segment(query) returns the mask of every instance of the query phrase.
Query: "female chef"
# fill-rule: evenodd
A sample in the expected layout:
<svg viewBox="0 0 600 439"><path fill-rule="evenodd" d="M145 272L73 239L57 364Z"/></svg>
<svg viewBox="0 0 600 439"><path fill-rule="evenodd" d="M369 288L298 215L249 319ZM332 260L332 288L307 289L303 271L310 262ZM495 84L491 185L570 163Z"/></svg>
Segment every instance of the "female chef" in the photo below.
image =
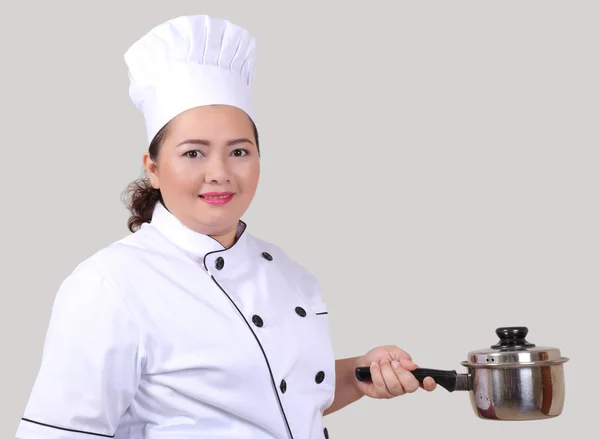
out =
<svg viewBox="0 0 600 439"><path fill-rule="evenodd" d="M436 384L428 378L421 385L410 372L416 367L407 353L394 346L378 347L359 357L335 360L330 342L327 310L315 278L274 245L251 235L241 218L253 199L259 178L259 146L249 91L254 75L255 41L246 30L224 20L201 16L176 18L156 27L130 47L124 56L129 69L130 97L143 114L150 148L142 159L148 179L135 182L131 195L129 229L135 232L101 250L78 265L59 287L47 332L40 369L16 435L20 439L80 439L103 437L122 439L261 438L315 439L329 436L322 416L336 411L366 395L373 398L389 398L422 388L432 391ZM372 382L359 382L354 375L356 366L371 365Z"/></svg>

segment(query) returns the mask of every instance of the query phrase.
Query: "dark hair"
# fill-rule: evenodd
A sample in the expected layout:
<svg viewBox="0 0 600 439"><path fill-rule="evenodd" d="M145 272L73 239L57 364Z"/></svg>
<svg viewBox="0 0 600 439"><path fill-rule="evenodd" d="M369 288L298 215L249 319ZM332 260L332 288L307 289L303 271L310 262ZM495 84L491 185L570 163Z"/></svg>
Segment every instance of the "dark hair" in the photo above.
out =
<svg viewBox="0 0 600 439"><path fill-rule="evenodd" d="M130 212L130 216L127 222L128 229L132 232L138 231L142 224L150 222L155 207L157 202L163 203L162 195L160 190L153 187L148 177L144 176L135 180L129 184L123 193L123 201ZM169 124L166 124L155 136L149 146L148 150L150 158L154 161L158 158L159 152L166 136ZM259 155L260 153L257 126L251 121L253 128L256 143Z"/></svg>

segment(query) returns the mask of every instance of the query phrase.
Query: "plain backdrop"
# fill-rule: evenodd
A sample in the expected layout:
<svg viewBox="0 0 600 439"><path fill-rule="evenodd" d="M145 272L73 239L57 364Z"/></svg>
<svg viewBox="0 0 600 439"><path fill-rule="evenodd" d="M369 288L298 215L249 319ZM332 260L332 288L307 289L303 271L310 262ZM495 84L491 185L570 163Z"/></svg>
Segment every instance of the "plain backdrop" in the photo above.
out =
<svg viewBox="0 0 600 439"><path fill-rule="evenodd" d="M257 76L253 92L262 144L262 178L256 199L244 218L255 235L278 244L320 279L330 314L336 356L355 356L381 344L396 344L409 352L421 367L459 370L469 351L495 344L497 326L526 325L533 343L558 347L570 360L565 366L567 399L562 417L547 421L518 423L481 421L472 413L467 393L421 392L389 400L364 399L325 419L332 438L407 437L516 438L534 437L557 438L597 431L598 387L599 199L599 38L597 1L461 1L277 2L273 1L81 2L11 2L1 7L1 228L1 437L13 437L37 373L49 315L58 285L82 259L128 233L120 191L141 173L141 156L146 146L142 116L129 100L124 51L155 24L179 15L207 13L229 19L248 28L258 40Z"/></svg>

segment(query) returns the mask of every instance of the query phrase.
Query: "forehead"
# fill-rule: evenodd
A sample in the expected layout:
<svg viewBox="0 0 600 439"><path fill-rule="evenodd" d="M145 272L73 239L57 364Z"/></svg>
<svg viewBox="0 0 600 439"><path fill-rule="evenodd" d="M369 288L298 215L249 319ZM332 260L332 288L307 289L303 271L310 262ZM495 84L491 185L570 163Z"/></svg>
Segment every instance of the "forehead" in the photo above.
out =
<svg viewBox="0 0 600 439"><path fill-rule="evenodd" d="M193 136L202 138L221 139L228 139L232 137L253 136L253 128L251 120L245 112L235 107L223 105L211 105L198 107L187 110L174 118L170 125L169 133L171 138L180 138Z"/></svg>

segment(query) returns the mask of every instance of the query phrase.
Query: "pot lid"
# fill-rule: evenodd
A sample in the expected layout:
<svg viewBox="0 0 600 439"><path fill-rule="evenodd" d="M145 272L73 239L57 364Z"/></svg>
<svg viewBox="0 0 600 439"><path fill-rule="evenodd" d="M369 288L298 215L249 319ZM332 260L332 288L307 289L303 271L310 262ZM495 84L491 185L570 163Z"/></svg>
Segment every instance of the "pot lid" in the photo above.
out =
<svg viewBox="0 0 600 439"><path fill-rule="evenodd" d="M475 351L469 352L468 356L469 360L462 363L464 366L473 367L498 367L502 368L511 367L517 367L549 365L563 363L569 360L561 356L560 349L553 347L537 346L526 339L528 332L528 328L523 326L515 327L502 327L496 329L496 334L498 338L498 342L488 348Z"/></svg>

